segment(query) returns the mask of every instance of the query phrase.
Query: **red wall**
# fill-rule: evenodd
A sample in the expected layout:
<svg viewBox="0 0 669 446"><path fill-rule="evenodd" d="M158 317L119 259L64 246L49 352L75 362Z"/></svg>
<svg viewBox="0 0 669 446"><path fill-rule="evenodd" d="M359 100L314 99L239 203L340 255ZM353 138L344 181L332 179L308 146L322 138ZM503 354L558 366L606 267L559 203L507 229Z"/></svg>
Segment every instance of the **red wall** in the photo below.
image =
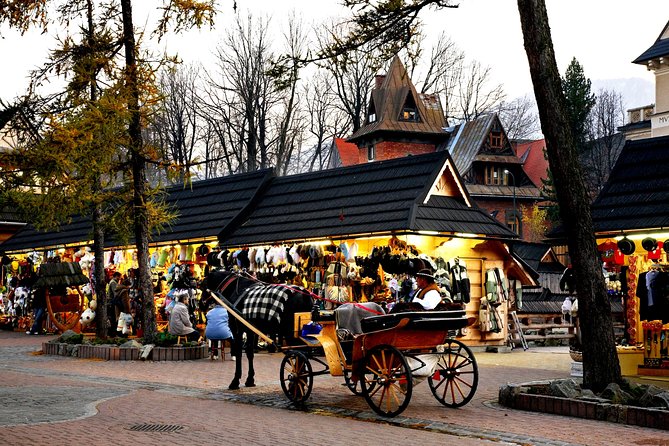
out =
<svg viewBox="0 0 669 446"><path fill-rule="evenodd" d="M433 144L402 142L386 141L375 143L375 161L406 157L408 154L417 155L429 153L433 153L437 147ZM360 148L359 157L359 163L364 163L368 162L367 155L367 147Z"/></svg>

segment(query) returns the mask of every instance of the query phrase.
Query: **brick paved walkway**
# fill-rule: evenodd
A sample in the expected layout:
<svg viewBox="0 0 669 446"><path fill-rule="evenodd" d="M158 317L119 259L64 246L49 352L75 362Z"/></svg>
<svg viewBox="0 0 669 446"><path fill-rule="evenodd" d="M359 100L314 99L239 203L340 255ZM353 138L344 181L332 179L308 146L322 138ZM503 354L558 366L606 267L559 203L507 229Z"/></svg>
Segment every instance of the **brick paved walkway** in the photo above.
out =
<svg viewBox="0 0 669 446"><path fill-rule="evenodd" d="M319 444L444 444L455 441L459 444L608 445L628 444L633 445L669 446L669 432L594 421L504 409L495 405L500 384L569 376L570 358L565 348L538 348L506 354L476 353L480 369L479 388L472 402L460 409L445 409L432 396L427 383L416 385L409 407L401 416L390 420L379 420L361 397L354 396L342 385L343 379L327 375L315 377L312 395L304 412L291 407L280 389L278 373L281 354L260 354L256 356L256 387L233 392L226 390L235 366L232 361L141 362L88 360L38 355L40 343L51 338L0 331L0 367L3 385L0 389L0 443L13 445L108 444L130 441L134 444L269 444L273 445L314 443ZM133 428L146 429L153 427L176 428L177 432L134 432ZM668 381L654 380L655 384L669 387Z"/></svg>

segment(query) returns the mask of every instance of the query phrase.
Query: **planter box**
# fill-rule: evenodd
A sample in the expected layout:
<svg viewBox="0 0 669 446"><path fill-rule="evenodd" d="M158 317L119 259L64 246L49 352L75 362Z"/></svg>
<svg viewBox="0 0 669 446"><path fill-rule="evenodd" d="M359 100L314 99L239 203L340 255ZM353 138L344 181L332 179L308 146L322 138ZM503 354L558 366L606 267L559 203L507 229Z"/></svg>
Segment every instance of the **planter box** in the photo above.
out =
<svg viewBox="0 0 669 446"><path fill-rule="evenodd" d="M42 343L42 353L46 355L76 356L82 359L125 360L139 360L140 352L140 348L122 348L117 346L107 345L86 345L84 344L75 346L64 343ZM172 347L155 347L152 351L152 359L155 361L177 361L202 359L208 357L208 349L206 345L199 345L201 346L189 347L176 346Z"/></svg>
<svg viewBox="0 0 669 446"><path fill-rule="evenodd" d="M535 394L522 393L523 385L515 385L509 384L500 388L498 400L501 405L515 409L549 413L560 415L646 427L665 430L669 430L669 410L664 410L597 402Z"/></svg>

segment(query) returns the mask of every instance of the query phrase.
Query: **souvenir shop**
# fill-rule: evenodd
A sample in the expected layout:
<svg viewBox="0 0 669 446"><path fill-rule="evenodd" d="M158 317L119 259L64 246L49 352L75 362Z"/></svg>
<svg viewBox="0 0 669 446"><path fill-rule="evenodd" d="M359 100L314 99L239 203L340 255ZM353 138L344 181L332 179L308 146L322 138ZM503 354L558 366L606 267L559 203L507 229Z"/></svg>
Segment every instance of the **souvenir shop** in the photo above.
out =
<svg viewBox="0 0 669 446"><path fill-rule="evenodd" d="M330 239L213 250L208 256L210 266L231 269L245 269L264 282L275 283L289 283L302 286L313 292L322 309L331 309L339 302L376 302L389 309L404 302L410 302L416 289L415 274L426 267L432 271L442 297L442 301L452 308L465 309L469 317L474 318L477 322L458 335L470 345L503 345L507 337L507 317L510 309L516 308L522 298L522 284L531 284L533 279L522 266L508 252L503 241L485 240L463 233L459 238L414 234L382 235L345 239Z"/></svg>
<svg viewBox="0 0 669 446"><path fill-rule="evenodd" d="M669 376L669 233L653 233L651 234L638 234L598 240L598 247L603 263L605 279L611 299L621 299L623 305L624 332L618 352L623 366L623 356L627 357L633 370L638 365L638 374Z"/></svg>

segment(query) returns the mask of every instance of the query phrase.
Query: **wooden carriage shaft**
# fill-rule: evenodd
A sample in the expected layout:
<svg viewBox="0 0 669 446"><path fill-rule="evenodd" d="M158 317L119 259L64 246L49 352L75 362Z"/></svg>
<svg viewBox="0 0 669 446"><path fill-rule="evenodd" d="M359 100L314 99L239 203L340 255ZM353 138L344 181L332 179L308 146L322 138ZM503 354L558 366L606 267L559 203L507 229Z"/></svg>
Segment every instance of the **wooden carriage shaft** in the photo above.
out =
<svg viewBox="0 0 669 446"><path fill-rule="evenodd" d="M239 321L252 331L269 344L274 344L273 340L260 331L242 317L229 303L225 297L217 295L219 294L213 291L208 290L213 298L231 314Z"/></svg>

